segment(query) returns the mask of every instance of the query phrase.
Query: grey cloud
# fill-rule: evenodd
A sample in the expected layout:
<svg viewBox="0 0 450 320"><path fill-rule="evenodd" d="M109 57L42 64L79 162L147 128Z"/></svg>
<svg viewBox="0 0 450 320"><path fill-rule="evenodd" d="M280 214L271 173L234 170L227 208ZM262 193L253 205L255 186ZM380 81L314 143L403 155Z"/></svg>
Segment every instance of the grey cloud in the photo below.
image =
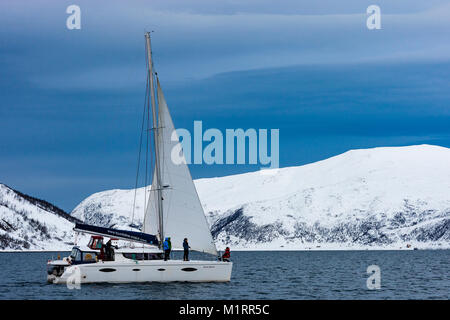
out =
<svg viewBox="0 0 450 320"><path fill-rule="evenodd" d="M450 55L450 45L447 40L450 27L450 6L440 1L423 2L415 1L400 1L394 6L389 2L380 2L382 9L382 30L369 31L366 27L365 3L354 1L339 2L339 8L332 1L318 5L299 2L297 10L290 10L295 4L291 0L275 5L263 0L260 7L251 2L246 5L231 1L223 3L235 9L231 15L225 9L212 12L199 10L204 1L186 2L148 2L138 1L129 6L123 2L95 3L81 1L82 13L82 31L69 31L64 29L64 15L55 14L65 8L65 4L58 4L58 11L52 6L47 20L40 26L42 30L29 31L26 24L12 28L12 34L2 33L8 48L18 47L19 57L9 54L9 59L14 59L17 67L28 61L32 67L26 69L30 81L35 83L42 79L40 86L57 88L71 84L78 88L88 88L105 85L116 88L133 87L140 83L135 78L145 67L143 39L144 30L154 29L153 41L156 66L162 79L170 81L209 77L215 73L297 65L324 64L341 64L359 62L431 61L441 60L446 61ZM31 13L38 8L30 4L29 10L15 10L14 14L23 16L22 21L29 21ZM32 51L17 44L17 32L34 45ZM324 8L319 14L310 8ZM269 13L269 7L278 8ZM4 50L0 50L0 55L5 56ZM360 13L355 9L362 6Z"/></svg>

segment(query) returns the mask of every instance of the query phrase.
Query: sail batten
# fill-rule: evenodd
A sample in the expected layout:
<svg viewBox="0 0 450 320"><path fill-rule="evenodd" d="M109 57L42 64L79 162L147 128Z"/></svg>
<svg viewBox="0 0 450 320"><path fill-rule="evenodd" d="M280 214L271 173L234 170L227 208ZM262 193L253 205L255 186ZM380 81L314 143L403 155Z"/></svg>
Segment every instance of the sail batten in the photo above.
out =
<svg viewBox="0 0 450 320"><path fill-rule="evenodd" d="M158 121L157 140L159 144L160 184L156 180L155 174L152 183L152 191L159 187L161 192L150 192L149 201L145 214L143 232L153 234L160 234L158 223L160 221L158 215L158 193L162 196L162 213L164 237L170 237L173 248L182 248L183 238L189 238L190 249L217 255L217 250L210 231L209 227L187 164L165 99L158 79L156 79L158 106ZM173 149L180 150L179 158L176 164L170 157Z"/></svg>

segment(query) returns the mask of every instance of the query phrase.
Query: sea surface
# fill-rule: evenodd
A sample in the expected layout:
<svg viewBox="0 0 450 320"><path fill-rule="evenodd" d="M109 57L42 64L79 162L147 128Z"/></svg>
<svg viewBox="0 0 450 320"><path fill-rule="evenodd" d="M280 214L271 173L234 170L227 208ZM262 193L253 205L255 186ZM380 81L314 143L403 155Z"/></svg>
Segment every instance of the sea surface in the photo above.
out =
<svg viewBox="0 0 450 320"><path fill-rule="evenodd" d="M0 253L0 299L183 299L361 299L450 299L450 250L419 250L415 251L280 251L232 252L233 270L231 283L176 283L112 284L82 284L80 289L69 289L64 285L54 285L46 283L46 263L49 258L56 258L58 253L46 252L20 253ZM367 283L368 276L367 267L376 264L380 269L380 289L368 289ZM191 258L200 258L199 254L192 253Z"/></svg>

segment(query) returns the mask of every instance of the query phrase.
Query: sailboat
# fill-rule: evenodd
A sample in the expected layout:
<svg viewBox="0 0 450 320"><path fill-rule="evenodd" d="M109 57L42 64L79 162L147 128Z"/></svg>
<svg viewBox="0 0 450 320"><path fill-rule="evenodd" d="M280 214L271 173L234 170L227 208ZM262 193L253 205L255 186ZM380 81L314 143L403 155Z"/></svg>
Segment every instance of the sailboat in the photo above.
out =
<svg viewBox="0 0 450 320"><path fill-rule="evenodd" d="M175 281L198 282L230 282L233 262L217 260L164 260L162 242L169 236L174 247L181 246L185 237L189 240L190 249L218 257L218 252L216 247L187 164L157 75L153 70L150 32L145 34L148 65L148 76L150 91L155 161L152 184L146 208L141 232L100 227L77 223L73 229L77 232L92 234L89 244L85 246L75 246L70 256L62 259L48 261L48 281L52 283L66 283L74 281L85 283L171 282ZM108 237L114 241L119 239L136 243L135 247L117 248L112 257L106 258L102 249L104 237ZM178 161L174 162L171 156L173 150L179 150Z"/></svg>

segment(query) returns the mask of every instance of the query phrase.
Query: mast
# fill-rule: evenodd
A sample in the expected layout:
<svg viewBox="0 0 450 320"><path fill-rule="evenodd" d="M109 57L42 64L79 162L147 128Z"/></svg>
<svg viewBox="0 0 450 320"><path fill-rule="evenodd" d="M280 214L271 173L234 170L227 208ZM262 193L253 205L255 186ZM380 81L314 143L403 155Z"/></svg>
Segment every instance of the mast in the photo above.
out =
<svg viewBox="0 0 450 320"><path fill-rule="evenodd" d="M217 250L201 203L186 161L179 163L174 163L171 158L170 150L179 149L180 156L185 160L180 141L156 73L153 68L150 33L145 33L148 68L148 75L146 107L150 108L150 98L152 107L153 121L152 127L154 143L155 163L152 182L152 186L145 212L142 233L159 236L160 244L169 233L173 243L181 244L186 236L191 241L192 250L218 255Z"/></svg>
<svg viewBox="0 0 450 320"><path fill-rule="evenodd" d="M161 182L160 157L159 156L160 152L159 147L159 129L157 120L155 96L154 85L153 66L152 57L150 36L150 32L146 32L145 36L146 38L146 42L148 61L148 70L150 89L152 111L153 129L153 137L155 149L155 168L156 190L151 191L157 193L157 201L156 205L159 218L159 231L160 245L161 247L164 240L163 223L163 210L162 205Z"/></svg>

